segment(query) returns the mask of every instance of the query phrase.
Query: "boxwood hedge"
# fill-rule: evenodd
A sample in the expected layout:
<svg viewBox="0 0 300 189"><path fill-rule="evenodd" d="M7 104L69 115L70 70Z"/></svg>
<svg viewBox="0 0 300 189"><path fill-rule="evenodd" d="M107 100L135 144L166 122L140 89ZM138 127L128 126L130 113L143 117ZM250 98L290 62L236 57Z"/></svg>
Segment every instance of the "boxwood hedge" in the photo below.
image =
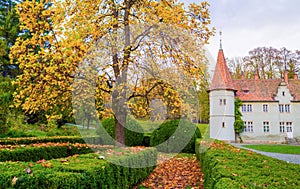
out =
<svg viewBox="0 0 300 189"><path fill-rule="evenodd" d="M70 157L63 160L59 159L53 159L42 163L30 162L0 162L0 188L17 188L21 189L25 188L38 189L43 188L47 189L66 188L82 188L129 188L145 179L152 171L157 160L157 152L155 148L148 148L135 153L129 153L121 155L122 156L116 155L110 157L110 162L104 159L99 159L99 154L88 154ZM122 165L130 165L131 167L127 167ZM140 167L142 168L130 168L132 167ZM111 161L116 163L110 163Z"/></svg>
<svg viewBox="0 0 300 189"><path fill-rule="evenodd" d="M150 146L154 147L155 145L159 151L170 153L171 152L180 152L180 151L184 153L195 153L195 142L197 138L201 138L201 134L199 128L193 123L189 121L184 119L180 120L176 120L171 120L167 121L162 124L155 130L153 132L150 138ZM187 141L189 141L187 145L182 147L182 144ZM173 133L177 132L177 134ZM191 138L188 136L192 136Z"/></svg>
<svg viewBox="0 0 300 189"><path fill-rule="evenodd" d="M98 151L102 149L100 145L95 145L90 147L89 145L85 144L81 144L77 143L73 144L69 143L47 143L45 144L41 144L38 147L28 146L14 148L14 146L12 146L2 149L0 149L0 162L9 161L23 161L27 162L32 161L37 161L42 159L49 160L49 159L65 157L71 156L77 154L84 154L91 153L97 150Z"/></svg>
<svg viewBox="0 0 300 189"><path fill-rule="evenodd" d="M226 189L249 188L280 188L284 189L289 188L300 188L300 165L290 163L269 157L250 151L236 148L223 142L216 141L209 145L211 146L205 152L200 154L201 163L205 181L203 186L207 189Z"/></svg>
<svg viewBox="0 0 300 189"><path fill-rule="evenodd" d="M55 136L53 137L31 137L13 138L4 138L0 139L0 145L8 145L27 144L45 143L49 142L66 143L66 142L75 143L80 143L99 144L100 142L100 137L95 136L93 137L89 137L71 136Z"/></svg>
<svg viewBox="0 0 300 189"><path fill-rule="evenodd" d="M125 136L125 145L128 146L142 146L143 142L143 129L138 122L134 120L128 116L126 121ZM111 117L106 119L101 123L103 127L99 127L96 131L100 138L101 138L102 144L108 144L112 145L115 144L115 119Z"/></svg>

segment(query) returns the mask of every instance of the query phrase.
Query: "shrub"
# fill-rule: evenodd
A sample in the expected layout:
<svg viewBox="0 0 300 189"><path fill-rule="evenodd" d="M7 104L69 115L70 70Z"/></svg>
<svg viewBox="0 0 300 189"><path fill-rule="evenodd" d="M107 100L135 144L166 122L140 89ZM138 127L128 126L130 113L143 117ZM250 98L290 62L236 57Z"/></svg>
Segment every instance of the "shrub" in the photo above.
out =
<svg viewBox="0 0 300 189"><path fill-rule="evenodd" d="M185 120L170 120L160 125L160 127L153 131L153 132L150 139L150 146L154 147L155 145L159 151L168 152L166 153L174 152L193 153L195 153L195 141L196 139L201 137L201 135L200 131L196 125L189 121ZM188 143L186 142L189 141Z"/></svg>
<svg viewBox="0 0 300 189"><path fill-rule="evenodd" d="M204 174L204 187L208 189L219 189L254 188L300 188L300 165L294 164L290 164L284 161L265 156L248 150L239 149L220 141L214 141L205 152L201 154L201 160L202 170Z"/></svg>
<svg viewBox="0 0 300 189"><path fill-rule="evenodd" d="M41 163L11 162L2 163L0 167L0 188L33 188L31 189L48 188L98 188L130 188L148 177L157 161L157 152L155 148L148 148L135 153L127 152L126 154L119 156L120 155L111 156L110 159L113 163L98 158L99 154L88 154L70 157L63 160L55 159ZM131 165L132 167L121 166L124 165ZM140 166L142 168L131 168ZM30 172L26 172L29 168Z"/></svg>
<svg viewBox="0 0 300 189"><path fill-rule="evenodd" d="M125 145L128 146L141 146L143 143L143 129L139 124L138 122L132 119L128 116L127 118L125 132ZM106 118L102 123L103 127L99 127L96 132L100 137L102 141L103 144L113 144L115 143L114 138L115 140L115 122L114 118Z"/></svg>

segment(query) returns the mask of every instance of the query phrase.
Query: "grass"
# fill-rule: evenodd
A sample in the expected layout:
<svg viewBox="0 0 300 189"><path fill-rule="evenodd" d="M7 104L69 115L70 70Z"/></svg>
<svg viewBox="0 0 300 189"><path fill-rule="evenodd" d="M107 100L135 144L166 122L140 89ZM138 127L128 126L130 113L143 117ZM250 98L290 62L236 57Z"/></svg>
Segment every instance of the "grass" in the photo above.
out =
<svg viewBox="0 0 300 189"><path fill-rule="evenodd" d="M286 154L300 154L300 146L282 145L243 145L244 147L253 149L266 152L270 152Z"/></svg>
<svg viewBox="0 0 300 189"><path fill-rule="evenodd" d="M138 122L142 127L145 133L150 133L152 132L161 125L164 121L159 121L143 120L139 120L137 119Z"/></svg>

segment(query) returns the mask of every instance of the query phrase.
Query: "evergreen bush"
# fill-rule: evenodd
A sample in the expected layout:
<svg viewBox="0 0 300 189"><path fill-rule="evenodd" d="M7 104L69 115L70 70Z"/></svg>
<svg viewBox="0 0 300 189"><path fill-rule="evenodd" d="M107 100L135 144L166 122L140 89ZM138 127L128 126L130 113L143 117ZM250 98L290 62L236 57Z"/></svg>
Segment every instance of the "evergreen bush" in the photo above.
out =
<svg viewBox="0 0 300 189"><path fill-rule="evenodd" d="M195 142L197 138L201 138L201 134L199 128L193 123L187 120L183 120L176 119L178 120L170 120L163 123L160 127L153 131L153 132L150 138L150 146L154 147L154 146L160 151L169 153L173 152L176 153L182 151L180 152L187 153L195 153ZM184 147L183 145L188 141L189 141Z"/></svg>
<svg viewBox="0 0 300 189"><path fill-rule="evenodd" d="M126 121L125 136L125 145L128 146L142 146L143 142L143 129L138 122L134 120L128 116ZM102 141L103 144L114 144L115 142L115 119L113 118L106 118L102 123L103 127L99 127L96 132L100 137Z"/></svg>

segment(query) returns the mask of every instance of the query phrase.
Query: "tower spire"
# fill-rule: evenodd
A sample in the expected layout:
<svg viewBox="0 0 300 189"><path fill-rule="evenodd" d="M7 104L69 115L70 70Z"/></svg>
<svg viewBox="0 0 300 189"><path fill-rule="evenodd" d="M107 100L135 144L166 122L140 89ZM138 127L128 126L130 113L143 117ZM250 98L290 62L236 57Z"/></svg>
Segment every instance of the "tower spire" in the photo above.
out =
<svg viewBox="0 0 300 189"><path fill-rule="evenodd" d="M220 36L220 49L222 49L222 31L219 32Z"/></svg>

